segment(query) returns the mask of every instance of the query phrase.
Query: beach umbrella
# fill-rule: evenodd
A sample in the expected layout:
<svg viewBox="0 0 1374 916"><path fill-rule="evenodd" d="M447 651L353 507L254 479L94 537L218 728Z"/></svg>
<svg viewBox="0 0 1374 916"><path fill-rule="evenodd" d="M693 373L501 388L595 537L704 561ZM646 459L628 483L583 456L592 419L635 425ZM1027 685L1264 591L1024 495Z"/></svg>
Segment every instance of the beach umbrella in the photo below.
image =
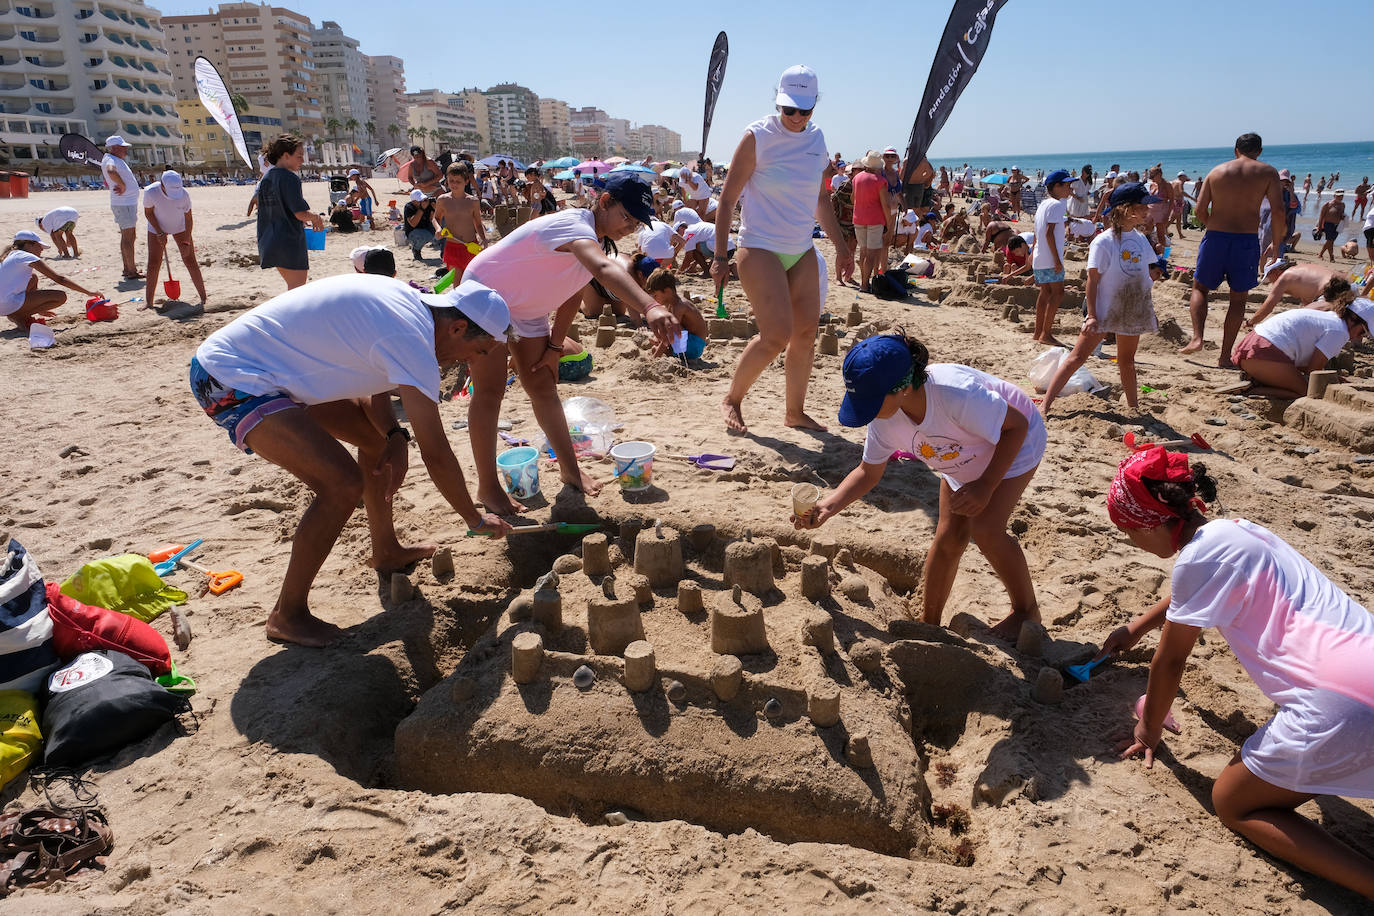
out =
<svg viewBox="0 0 1374 916"><path fill-rule="evenodd" d="M615 165L627 163L629 160L623 157L612 157L604 161L609 165Z"/></svg>
<svg viewBox="0 0 1374 916"><path fill-rule="evenodd" d="M979 179L984 184L996 184L1003 185L1007 183L1009 175L1001 173L996 173Z"/></svg>
<svg viewBox="0 0 1374 916"><path fill-rule="evenodd" d="M554 180L564 181L569 180L574 180L576 177L571 169L566 169L557 173L553 176Z"/></svg>
<svg viewBox="0 0 1374 916"><path fill-rule="evenodd" d="M503 160L511 163L518 169L523 170L527 165L509 154L495 154L479 160L481 164L494 168Z"/></svg>
<svg viewBox="0 0 1374 916"><path fill-rule="evenodd" d="M578 165L579 161L576 157L564 156L544 163L544 168L550 168L569 169Z"/></svg>
<svg viewBox="0 0 1374 916"><path fill-rule="evenodd" d="M612 168L607 162L594 159L581 162L576 165L576 168L580 170L585 174L589 173L594 169L599 173L603 173L608 171Z"/></svg>
<svg viewBox="0 0 1374 916"><path fill-rule="evenodd" d="M644 180L649 181L660 176L654 169L635 163L625 163L615 167L611 172L632 172L644 176Z"/></svg>

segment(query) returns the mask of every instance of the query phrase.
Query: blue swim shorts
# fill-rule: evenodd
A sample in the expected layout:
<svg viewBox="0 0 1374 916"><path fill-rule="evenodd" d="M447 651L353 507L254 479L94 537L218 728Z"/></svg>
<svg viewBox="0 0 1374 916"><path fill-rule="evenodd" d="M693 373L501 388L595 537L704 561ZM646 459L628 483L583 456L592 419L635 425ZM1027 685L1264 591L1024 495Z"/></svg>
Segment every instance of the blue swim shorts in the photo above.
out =
<svg viewBox="0 0 1374 916"><path fill-rule="evenodd" d="M1196 284L1210 290L1218 289L1224 279L1230 290L1236 292L1246 292L1257 286L1261 251L1256 233L1235 233L1207 230L1199 246L1194 279Z"/></svg>
<svg viewBox="0 0 1374 916"><path fill-rule="evenodd" d="M1051 268L1033 270L1034 279L1037 284L1044 284L1061 282L1065 282L1065 271L1061 270L1057 271Z"/></svg>
<svg viewBox="0 0 1374 916"><path fill-rule="evenodd" d="M706 340L688 331L687 344L683 355L688 359L697 359L701 357L704 352L706 345Z"/></svg>
<svg viewBox="0 0 1374 916"><path fill-rule="evenodd" d="M366 196L360 199L360 211L364 217L370 217L373 212L373 202L371 198Z"/></svg>
<svg viewBox="0 0 1374 916"><path fill-rule="evenodd" d="M218 425L226 430L232 442L247 454L254 453L245 444L246 435L265 417L282 410L305 407L279 390L257 396L225 387L205 370L194 356L190 364L189 381L194 396L207 415Z"/></svg>

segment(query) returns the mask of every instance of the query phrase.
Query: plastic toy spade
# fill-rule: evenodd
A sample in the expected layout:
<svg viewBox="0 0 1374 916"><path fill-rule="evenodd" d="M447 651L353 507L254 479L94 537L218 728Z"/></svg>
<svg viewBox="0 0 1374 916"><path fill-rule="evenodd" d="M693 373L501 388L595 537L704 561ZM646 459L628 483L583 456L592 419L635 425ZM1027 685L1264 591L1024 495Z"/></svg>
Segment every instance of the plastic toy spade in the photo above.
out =
<svg viewBox="0 0 1374 916"><path fill-rule="evenodd" d="M723 471L731 470L735 465L735 459L731 456L711 454L702 454L700 455L671 455L667 457L689 461L699 468Z"/></svg>
<svg viewBox="0 0 1374 916"><path fill-rule="evenodd" d="M1080 665L1069 666L1064 669L1066 673L1080 682L1085 683L1089 680L1091 671L1097 666L1111 657L1107 655L1101 657Z"/></svg>
<svg viewBox="0 0 1374 916"><path fill-rule="evenodd" d="M164 577L174 572L181 558L203 543L203 539L198 538L187 546L177 549L162 560L154 564L154 569L159 577ZM166 551L158 551L154 555L161 555Z"/></svg>

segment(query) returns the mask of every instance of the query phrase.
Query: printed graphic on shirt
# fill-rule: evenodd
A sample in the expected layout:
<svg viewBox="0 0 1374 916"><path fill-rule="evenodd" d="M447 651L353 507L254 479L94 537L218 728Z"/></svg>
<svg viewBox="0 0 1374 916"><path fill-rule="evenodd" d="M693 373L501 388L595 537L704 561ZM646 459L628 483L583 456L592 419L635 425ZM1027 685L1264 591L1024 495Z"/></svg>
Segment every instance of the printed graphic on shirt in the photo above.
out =
<svg viewBox="0 0 1374 916"><path fill-rule="evenodd" d="M971 458L962 461L964 448L960 442L946 437L933 437L929 439L919 436L913 440L912 451L936 470L950 470L966 464Z"/></svg>

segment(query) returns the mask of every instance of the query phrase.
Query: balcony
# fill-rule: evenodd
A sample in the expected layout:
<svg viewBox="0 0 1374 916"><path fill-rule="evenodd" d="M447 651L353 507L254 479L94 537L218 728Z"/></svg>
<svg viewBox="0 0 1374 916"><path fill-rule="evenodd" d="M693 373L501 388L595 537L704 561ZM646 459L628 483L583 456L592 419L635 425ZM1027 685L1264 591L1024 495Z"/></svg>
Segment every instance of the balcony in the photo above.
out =
<svg viewBox="0 0 1374 916"><path fill-rule="evenodd" d="M46 114L59 115L72 114L75 110L75 104L69 99L57 99L57 100L38 102L34 105L36 111Z"/></svg>
<svg viewBox="0 0 1374 916"><path fill-rule="evenodd" d="M50 54L33 54L25 55L24 59L28 65L45 68L56 68L63 67L65 63L65 57L59 53L52 53Z"/></svg>
<svg viewBox="0 0 1374 916"><path fill-rule="evenodd" d="M34 78L28 80L29 85L35 89L46 92L57 91L65 91L70 89L70 81L66 79Z"/></svg>
<svg viewBox="0 0 1374 916"><path fill-rule="evenodd" d="M49 19L54 17L54 10L50 7L46 8L35 6L22 6L14 6L14 12L23 17L31 19Z"/></svg>
<svg viewBox="0 0 1374 916"><path fill-rule="evenodd" d="M24 89L27 84L22 76L6 74L0 77L0 91L6 92Z"/></svg>
<svg viewBox="0 0 1374 916"><path fill-rule="evenodd" d="M87 8L83 9L77 9L75 12L75 19L79 21L91 18L96 12L92 9Z"/></svg>
<svg viewBox="0 0 1374 916"><path fill-rule="evenodd" d="M31 106L27 99L7 99L0 102L0 113L7 114L22 114L28 111Z"/></svg>

